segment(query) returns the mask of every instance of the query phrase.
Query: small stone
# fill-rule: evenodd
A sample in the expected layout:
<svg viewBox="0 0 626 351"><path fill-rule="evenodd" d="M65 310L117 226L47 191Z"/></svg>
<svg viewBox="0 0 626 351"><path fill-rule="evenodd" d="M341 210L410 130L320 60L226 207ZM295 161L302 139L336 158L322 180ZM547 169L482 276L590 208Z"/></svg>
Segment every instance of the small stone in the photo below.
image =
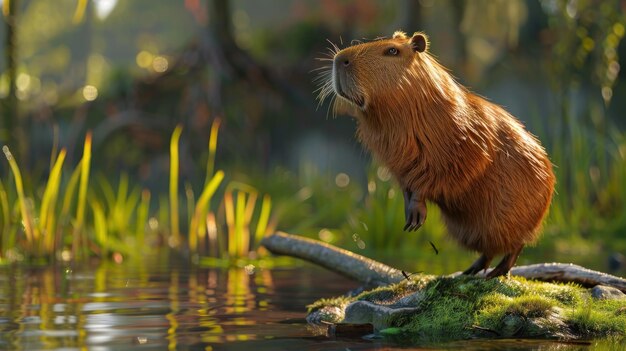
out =
<svg viewBox="0 0 626 351"><path fill-rule="evenodd" d="M499 331L502 336L509 337L513 336L519 332L522 327L523 329L524 323L524 318L518 315L512 314L508 314L503 317L502 323L503 322L502 328Z"/></svg>
<svg viewBox="0 0 626 351"><path fill-rule="evenodd" d="M418 291L418 292L413 293L406 296L400 299L396 302L389 307L392 307L396 308L403 307L416 307L425 299L425 295L422 291Z"/></svg>
<svg viewBox="0 0 626 351"><path fill-rule="evenodd" d="M413 313L418 309L412 308L392 308L375 304L367 301L355 301L347 306L345 310L345 316L344 323L372 323L377 330L384 329L392 326L390 322L408 313Z"/></svg>
<svg viewBox="0 0 626 351"><path fill-rule="evenodd" d="M596 299L600 300L611 299L620 299L626 297L626 296L623 292L616 288L607 286L599 285L595 285L591 290L591 296Z"/></svg>
<svg viewBox="0 0 626 351"><path fill-rule="evenodd" d="M313 325L318 325L326 323L338 323L344 319L344 311L342 308L335 306L328 306L312 312L306 317L307 322Z"/></svg>
<svg viewBox="0 0 626 351"><path fill-rule="evenodd" d="M345 317L343 321L345 323L352 323L356 324L365 323L371 323L376 310L382 308L382 307L367 301L355 301L347 306L345 310Z"/></svg>

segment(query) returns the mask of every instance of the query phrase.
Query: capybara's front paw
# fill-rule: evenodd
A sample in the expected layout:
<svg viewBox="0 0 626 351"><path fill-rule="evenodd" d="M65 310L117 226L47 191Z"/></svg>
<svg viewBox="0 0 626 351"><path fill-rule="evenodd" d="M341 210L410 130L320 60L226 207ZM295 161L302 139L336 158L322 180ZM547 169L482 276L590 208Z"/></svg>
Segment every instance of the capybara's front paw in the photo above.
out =
<svg viewBox="0 0 626 351"><path fill-rule="evenodd" d="M424 223L426 219L427 214L427 210L425 201L419 201L412 198L409 202L406 209L406 223L404 227L404 231L415 231L421 227Z"/></svg>

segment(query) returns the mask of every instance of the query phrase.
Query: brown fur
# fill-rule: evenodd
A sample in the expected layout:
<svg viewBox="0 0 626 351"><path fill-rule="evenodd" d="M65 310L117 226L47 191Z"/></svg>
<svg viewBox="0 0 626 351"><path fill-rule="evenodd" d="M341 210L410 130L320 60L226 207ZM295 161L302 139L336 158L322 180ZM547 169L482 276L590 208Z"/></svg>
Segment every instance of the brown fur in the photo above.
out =
<svg viewBox="0 0 626 351"><path fill-rule="evenodd" d="M550 204L555 181L550 161L540 143L511 115L502 108L470 92L458 83L428 52L428 41L423 33L416 33L411 39L401 32L396 32L392 38L373 41L334 51L334 70L328 73L320 94L322 99L333 92L337 95L334 106L336 112L352 115L358 122L358 138L381 161L389 168L403 189L417 193L440 207L449 232L463 247L483 253L490 261L494 255L512 252L536 240L540 226ZM425 39L425 46L416 50L415 41ZM400 52L390 56L388 51L392 46Z"/></svg>

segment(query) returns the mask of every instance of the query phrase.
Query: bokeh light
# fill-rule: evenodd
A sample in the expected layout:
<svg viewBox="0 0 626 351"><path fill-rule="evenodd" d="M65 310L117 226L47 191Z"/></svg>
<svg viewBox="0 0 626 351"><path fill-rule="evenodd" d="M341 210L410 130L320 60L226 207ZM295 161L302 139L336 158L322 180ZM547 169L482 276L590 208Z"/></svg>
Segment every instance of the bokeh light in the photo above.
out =
<svg viewBox="0 0 626 351"><path fill-rule="evenodd" d="M151 67L152 65L153 59L153 55L148 52L144 50L141 50L136 56L136 62L139 67L147 69Z"/></svg>
<svg viewBox="0 0 626 351"><path fill-rule="evenodd" d="M350 182L350 178L347 174L342 172L342 173L337 174L335 178L335 182L337 186L343 188L348 186Z"/></svg>
<svg viewBox="0 0 626 351"><path fill-rule="evenodd" d="M152 62L152 66L155 71L161 73L167 71L168 67L168 61L165 57L161 56L156 56Z"/></svg>
<svg viewBox="0 0 626 351"><path fill-rule="evenodd" d="M24 73L21 73L17 76L16 81L16 88L19 90L24 92L28 90L29 87L31 82L31 78L28 74Z"/></svg>
<svg viewBox="0 0 626 351"><path fill-rule="evenodd" d="M88 101L95 101L98 96L98 91L96 87L92 85L87 85L83 88L82 93L84 98Z"/></svg>

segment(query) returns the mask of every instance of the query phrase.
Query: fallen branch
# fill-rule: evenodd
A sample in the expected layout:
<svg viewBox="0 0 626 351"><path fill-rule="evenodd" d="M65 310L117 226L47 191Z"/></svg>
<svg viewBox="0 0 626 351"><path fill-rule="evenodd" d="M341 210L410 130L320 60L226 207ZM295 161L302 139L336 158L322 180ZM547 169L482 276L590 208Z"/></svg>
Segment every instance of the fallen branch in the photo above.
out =
<svg viewBox="0 0 626 351"><path fill-rule="evenodd" d="M261 244L274 254L287 255L306 260L366 284L385 285L396 283L404 279L402 271L349 251L319 241L285 233L279 232L263 239ZM602 285L614 287L626 293L626 279L582 267L574 264L554 263L544 263L514 267L511 271L512 275L544 281L572 282L587 286ZM461 274L457 272L451 276Z"/></svg>
<svg viewBox="0 0 626 351"><path fill-rule="evenodd" d="M626 279L601 272L592 270L575 264L555 263L542 263L515 267L511 269L511 274L531 279L546 281L571 282L577 283L586 286L604 285L614 287L626 293Z"/></svg>
<svg viewBox="0 0 626 351"><path fill-rule="evenodd" d="M381 263L365 257L329 244L295 235L280 232L262 239L261 244L271 252L275 254L291 256L311 262L355 280L368 284L379 285L387 285L399 282L405 279L402 274L401 271Z"/></svg>

